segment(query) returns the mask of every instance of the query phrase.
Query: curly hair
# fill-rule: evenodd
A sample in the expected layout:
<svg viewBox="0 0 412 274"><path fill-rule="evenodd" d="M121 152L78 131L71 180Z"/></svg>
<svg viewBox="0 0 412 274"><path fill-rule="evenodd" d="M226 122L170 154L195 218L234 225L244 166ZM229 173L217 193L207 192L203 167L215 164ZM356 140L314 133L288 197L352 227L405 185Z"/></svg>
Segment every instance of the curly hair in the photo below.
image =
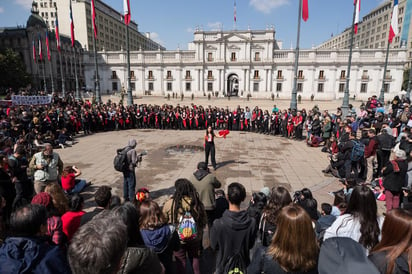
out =
<svg viewBox="0 0 412 274"><path fill-rule="evenodd" d="M199 195L192 183L186 179L178 179L175 183L175 188L176 190L173 196L171 211L172 223L178 223L178 214L184 212L183 200L184 201L189 204L191 213L196 222L201 228L205 227L206 223L204 220L206 219L205 211L203 203L199 200Z"/></svg>
<svg viewBox="0 0 412 274"><path fill-rule="evenodd" d="M64 192L61 186L56 183L53 183L46 186L45 191L47 193L52 197L54 207L56 208L60 215L61 216L62 215L69 210L69 201Z"/></svg>
<svg viewBox="0 0 412 274"><path fill-rule="evenodd" d="M268 222L272 224L276 224L276 219L278 214L282 208L292 203L292 199L290 194L289 192L285 187L281 186L276 186L278 187L273 187L270 195L268 203L263 212L264 212L267 223Z"/></svg>

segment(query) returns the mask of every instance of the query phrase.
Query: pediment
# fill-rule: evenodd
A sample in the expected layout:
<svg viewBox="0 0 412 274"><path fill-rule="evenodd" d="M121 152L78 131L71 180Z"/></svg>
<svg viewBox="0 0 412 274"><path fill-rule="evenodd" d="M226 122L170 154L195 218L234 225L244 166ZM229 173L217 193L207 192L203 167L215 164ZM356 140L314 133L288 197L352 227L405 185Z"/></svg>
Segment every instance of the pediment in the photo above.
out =
<svg viewBox="0 0 412 274"><path fill-rule="evenodd" d="M217 47L215 47L211 45L207 45L206 48L206 50L217 50Z"/></svg>
<svg viewBox="0 0 412 274"><path fill-rule="evenodd" d="M251 47L253 49L257 49L264 50L265 48L265 47L259 44L252 44Z"/></svg>
<svg viewBox="0 0 412 274"><path fill-rule="evenodd" d="M227 48L230 50L240 50L240 47L239 47L235 45L229 45Z"/></svg>
<svg viewBox="0 0 412 274"><path fill-rule="evenodd" d="M247 37L243 35L236 33L233 33L226 35L216 41L238 42L242 42L249 41L251 40Z"/></svg>

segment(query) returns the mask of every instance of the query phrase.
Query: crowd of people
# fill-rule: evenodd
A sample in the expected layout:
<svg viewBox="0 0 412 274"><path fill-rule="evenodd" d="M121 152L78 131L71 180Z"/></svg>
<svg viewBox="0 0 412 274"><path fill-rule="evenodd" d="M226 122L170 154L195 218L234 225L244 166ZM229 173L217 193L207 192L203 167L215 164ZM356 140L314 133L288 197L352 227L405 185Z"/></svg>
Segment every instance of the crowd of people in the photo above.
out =
<svg viewBox="0 0 412 274"><path fill-rule="evenodd" d="M351 105L348 115L344 117L339 107L335 113L321 112L316 106L310 110L278 109L275 105L271 111L238 107L234 110L215 107L136 105L128 107L112 102L98 104L88 101L76 101L72 96L62 99L55 95L49 106L7 106L0 108L0 240L0 273L186 273L191 270L196 274L201 273L202 256L207 250L212 253L215 273L347 273L348 269L355 273L410 273L412 269L412 208L409 173L411 159L412 125L408 99L395 97L389 111L374 97L370 98L357 112ZM92 212L84 212L84 198L81 193L91 183L79 178L81 171L77 166L66 166L54 148L65 148L74 144L76 135L135 128L145 128L189 130L206 130L205 141L206 162L200 162L191 177L178 179L174 184L175 192L163 205L151 199L149 189L136 189L135 166L140 159L135 150L137 140L130 140L126 154L127 168L124 172L124 200L113 194L109 186L100 186L94 195L96 206ZM219 179L208 168L208 155L212 154L212 166L216 168L213 139L223 135L213 133L214 129L248 131L307 141L308 145L321 148L330 156L330 165L324 170L324 174L339 177L344 185L334 195L333 203L322 203L320 207L308 188L292 193L284 187L265 188L253 194L245 211L246 188L237 182L227 185L226 194ZM387 208L386 217L378 216L376 199L385 199ZM342 254L349 255L339 260Z"/></svg>

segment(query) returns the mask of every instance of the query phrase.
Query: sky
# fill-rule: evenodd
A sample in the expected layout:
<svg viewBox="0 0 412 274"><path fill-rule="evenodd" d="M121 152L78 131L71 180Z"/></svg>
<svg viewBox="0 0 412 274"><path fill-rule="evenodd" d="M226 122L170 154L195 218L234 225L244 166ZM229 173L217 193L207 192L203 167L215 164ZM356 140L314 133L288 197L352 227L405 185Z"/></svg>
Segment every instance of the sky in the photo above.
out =
<svg viewBox="0 0 412 274"><path fill-rule="evenodd" d="M170 50L177 49L187 49L187 44L193 40L193 32L198 27L204 30L214 30L222 28L227 31L234 29L234 0L140 0L130 0L132 19L138 23L140 32L150 32L152 38ZM296 47L298 12L298 0L236 0L237 21L235 29L240 30L252 29L257 30L263 30L273 25L276 32L275 37L283 42L283 48L287 49ZM309 18L307 22L301 22L300 48L305 49L318 45L351 25L353 13L353 0L309 0ZM32 0L0 0L0 27L24 26L30 14ZM362 0L360 14L361 18L386 0ZM117 10L123 12L123 0L102 0Z"/></svg>

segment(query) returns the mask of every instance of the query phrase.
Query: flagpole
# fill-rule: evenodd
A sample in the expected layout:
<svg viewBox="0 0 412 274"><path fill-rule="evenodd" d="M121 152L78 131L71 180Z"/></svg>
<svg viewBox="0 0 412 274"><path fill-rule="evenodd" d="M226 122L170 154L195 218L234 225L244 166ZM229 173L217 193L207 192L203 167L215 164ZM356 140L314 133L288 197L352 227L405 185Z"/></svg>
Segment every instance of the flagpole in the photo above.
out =
<svg viewBox="0 0 412 274"><path fill-rule="evenodd" d="M297 109L297 85L298 71L299 53L300 33L301 18L302 12L302 0L299 0L298 24L297 31L297 39L295 53L294 73L293 86L292 90L292 94L290 106L291 109Z"/></svg>
<svg viewBox="0 0 412 274"><path fill-rule="evenodd" d="M75 94L75 98L76 100L80 100L80 96L78 80L77 71L76 53L75 47L73 47L74 57L74 63L75 79L75 89L76 93Z"/></svg>
<svg viewBox="0 0 412 274"><path fill-rule="evenodd" d="M48 37L49 40L49 44L48 49L50 57L49 62L50 71L51 81L51 90L53 94L55 92L54 87L53 73L52 58L50 46L50 37Z"/></svg>
<svg viewBox="0 0 412 274"><path fill-rule="evenodd" d="M61 50L61 44L59 49L58 47L59 62L60 64L60 69L62 85L62 96L64 99L66 94L65 89L65 81L63 69L62 63ZM56 17L56 21L58 21L57 9L57 5L55 8L56 12L55 11ZM60 35L59 33L58 36ZM58 31L58 28L57 29Z"/></svg>
<svg viewBox="0 0 412 274"><path fill-rule="evenodd" d="M101 103L102 102L101 98L100 87L99 75L97 58L97 54L96 37L95 33L97 33L97 31L98 30L94 29L93 40L94 57L95 71L95 91L96 101L97 103ZM94 4L92 8L92 3L91 6L91 15L93 19L93 9L94 7L95 9ZM95 27L96 21L94 24L92 21L92 27L95 28L96 26ZM95 18L95 22L97 19L98 18Z"/></svg>
<svg viewBox="0 0 412 274"><path fill-rule="evenodd" d="M128 106L132 106L133 104L133 99L131 85L131 81L130 62L130 51L129 32L129 25L127 24L125 24L126 28L126 38L127 56L127 66L128 80L127 95L128 93L127 102Z"/></svg>
<svg viewBox="0 0 412 274"><path fill-rule="evenodd" d="M387 45L385 61L384 67L383 74L382 86L380 91L379 100L383 105L384 103L384 93L386 73L388 62L388 58L390 45L389 40L387 44Z"/></svg>
<svg viewBox="0 0 412 274"><path fill-rule="evenodd" d="M356 13L357 6L355 3L354 8L353 15L351 32L350 39L349 58L348 63L346 79L345 91L344 93L343 102L341 108L343 116L341 117L346 117L347 114L349 109L349 84L350 80L351 64L353 47L354 33L354 24Z"/></svg>
<svg viewBox="0 0 412 274"><path fill-rule="evenodd" d="M41 60L40 62L42 63L42 70L44 85L44 91L47 95L47 86L46 82L45 69L45 60Z"/></svg>

